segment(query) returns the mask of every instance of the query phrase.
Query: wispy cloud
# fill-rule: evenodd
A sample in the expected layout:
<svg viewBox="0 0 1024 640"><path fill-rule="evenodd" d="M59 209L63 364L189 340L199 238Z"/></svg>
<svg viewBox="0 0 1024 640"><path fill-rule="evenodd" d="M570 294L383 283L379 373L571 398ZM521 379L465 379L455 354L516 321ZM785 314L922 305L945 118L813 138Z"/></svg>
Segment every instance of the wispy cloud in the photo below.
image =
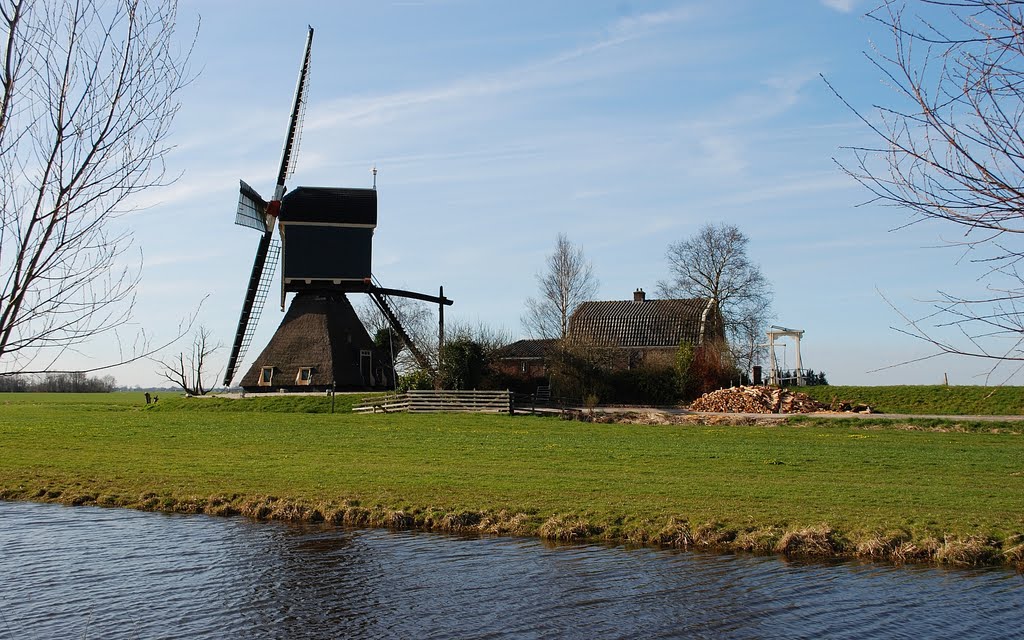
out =
<svg viewBox="0 0 1024 640"><path fill-rule="evenodd" d="M627 16L620 19L609 29L610 32L620 34L626 37L634 37L638 34L670 24L693 20L699 15L699 10L693 6L681 6L671 9L658 12L652 12L635 16Z"/></svg>
<svg viewBox="0 0 1024 640"><path fill-rule="evenodd" d="M215 250L211 251L186 253L166 253L145 256L144 264L147 268L152 267L159 267L178 266L186 264L195 264L204 263L225 256L225 251L221 250Z"/></svg>
<svg viewBox="0 0 1024 640"><path fill-rule="evenodd" d="M737 193L726 195L716 200L718 204L730 206L761 203L772 200L787 199L792 200L804 196L832 191L857 189L858 185L846 175L835 171L824 171L785 178L781 178L769 185L758 187L748 187Z"/></svg>
<svg viewBox="0 0 1024 640"><path fill-rule="evenodd" d="M534 61L500 70L464 77L436 86L369 97L338 100L318 105L311 105L306 124L307 130L325 129L346 121L369 123L393 118L412 109L440 103L458 103L486 97L495 97L570 84L578 85L596 77L624 72L646 65L648 60L638 55L609 57L601 60L600 64L578 64L607 50L643 37L660 28L692 19L699 14L694 8L685 7L668 11L644 14L620 19L607 28L606 32L592 41Z"/></svg>
<svg viewBox="0 0 1024 640"><path fill-rule="evenodd" d="M843 13L851 13L858 3L858 0L821 0L823 5L830 8Z"/></svg>

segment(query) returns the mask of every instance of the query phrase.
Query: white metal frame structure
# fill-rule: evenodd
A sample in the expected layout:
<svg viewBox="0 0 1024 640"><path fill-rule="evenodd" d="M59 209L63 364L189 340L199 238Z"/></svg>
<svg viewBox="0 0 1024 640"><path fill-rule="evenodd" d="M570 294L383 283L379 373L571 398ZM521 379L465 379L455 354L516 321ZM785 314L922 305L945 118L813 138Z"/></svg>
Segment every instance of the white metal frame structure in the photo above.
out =
<svg viewBox="0 0 1024 640"><path fill-rule="evenodd" d="M800 346L800 342L805 330L797 330L773 325L768 331L770 367L769 378L769 384L779 386L780 382L779 370L777 364L775 352L775 338L789 337L793 338L795 342L795 366L797 386L804 386L805 382L803 376Z"/></svg>

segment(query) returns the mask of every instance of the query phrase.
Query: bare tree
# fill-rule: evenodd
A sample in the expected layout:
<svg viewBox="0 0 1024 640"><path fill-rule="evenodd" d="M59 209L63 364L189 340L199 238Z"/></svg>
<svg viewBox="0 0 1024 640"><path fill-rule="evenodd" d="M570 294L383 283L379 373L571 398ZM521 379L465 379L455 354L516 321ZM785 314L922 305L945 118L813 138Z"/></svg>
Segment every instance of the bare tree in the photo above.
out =
<svg viewBox="0 0 1024 640"><path fill-rule="evenodd" d="M493 353L513 342L510 332L502 326L497 328L480 321L474 324L457 320L446 326L446 341L459 340L467 340L480 345L485 358L489 358Z"/></svg>
<svg viewBox="0 0 1024 640"><path fill-rule="evenodd" d="M981 268L985 291L969 296L940 290L933 309L923 319L904 316L907 326L897 329L933 344L939 352L993 359L995 367L1004 361L1024 361L1024 276L1019 269L1024 252L1019 239L1024 227L1024 3L1014 0L923 0L916 6L929 15L909 15L904 2L887 1L868 15L892 33L892 51L875 48L869 57L895 92L895 106L875 106L870 118L846 103L880 139L879 147L851 147L854 159L839 165L873 193L876 201L902 208L912 214L904 226L931 219L948 225L959 237L948 242Z"/></svg>
<svg viewBox="0 0 1024 640"><path fill-rule="evenodd" d="M128 209L131 197L146 189L167 183L163 159L169 149L168 130L179 106L177 95L187 82L186 69L190 49L179 50L175 41L176 3L172 0L0 0L3 50L0 59L0 222L0 349L0 371L23 370L38 357L51 363L64 350L124 325L130 319L140 270L119 265L132 244L130 232L112 229L111 221Z"/></svg>
<svg viewBox="0 0 1024 640"><path fill-rule="evenodd" d="M222 347L219 343L213 343L211 339L212 335L211 331L203 326L198 326L193 335L193 340L190 353L181 352L173 357L157 361L161 368L158 372L162 377L174 384L190 395L201 396L209 392L211 388L204 379L208 373L207 369L210 357ZM216 380L217 376L212 377Z"/></svg>
<svg viewBox="0 0 1024 640"><path fill-rule="evenodd" d="M570 317L580 304L591 299L597 291L599 283L593 272L592 264L585 256L581 247L574 245L563 232L557 236L555 251L546 257L545 269L536 276L540 291L539 297L526 299L526 312L522 319L523 326L529 334L537 338L566 338Z"/></svg>
<svg viewBox="0 0 1024 640"><path fill-rule="evenodd" d="M436 369L438 345L438 327L436 314L432 312L429 304L412 299L397 297L388 297L388 304L399 319L403 328ZM385 315L368 297L365 302L356 308L357 314L370 336L378 347L390 351L393 355L396 371L405 374L421 367L398 333L394 331Z"/></svg>
<svg viewBox="0 0 1024 640"><path fill-rule="evenodd" d="M751 262L747 254L748 238L734 224L704 224L693 236L669 245L666 255L669 264L670 280L658 282L660 296L667 298L707 298L716 300L722 317L726 336L734 358L742 370L749 371L759 356L759 350L754 346L764 337L764 330L771 315L772 288L757 264Z"/></svg>

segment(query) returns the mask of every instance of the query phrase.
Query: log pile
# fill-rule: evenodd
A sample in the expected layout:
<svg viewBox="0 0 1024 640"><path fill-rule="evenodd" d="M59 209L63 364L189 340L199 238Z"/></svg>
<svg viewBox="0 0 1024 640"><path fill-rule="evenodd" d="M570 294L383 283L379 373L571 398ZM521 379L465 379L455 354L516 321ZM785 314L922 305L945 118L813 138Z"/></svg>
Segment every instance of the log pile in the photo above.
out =
<svg viewBox="0 0 1024 640"><path fill-rule="evenodd" d="M818 402L805 394L785 389L761 386L743 386L714 391L697 398L689 407L691 411L727 413L809 413L829 409L829 406Z"/></svg>

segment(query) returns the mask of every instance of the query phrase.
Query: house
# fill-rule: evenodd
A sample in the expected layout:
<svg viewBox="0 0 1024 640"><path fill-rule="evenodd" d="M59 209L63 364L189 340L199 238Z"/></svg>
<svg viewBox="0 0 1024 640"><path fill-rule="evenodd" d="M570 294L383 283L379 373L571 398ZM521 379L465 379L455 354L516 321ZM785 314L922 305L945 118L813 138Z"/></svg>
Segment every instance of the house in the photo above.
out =
<svg viewBox="0 0 1024 640"><path fill-rule="evenodd" d="M556 345L558 341L554 339L543 339L531 340L527 339L514 342L498 350L493 357L492 368L500 374L514 378L527 379L540 379L547 377L547 369L546 360L550 352Z"/></svg>
<svg viewBox="0 0 1024 640"><path fill-rule="evenodd" d="M647 300L643 289L636 289L632 300L583 302L570 317L567 340L572 344L598 348L609 348L612 352L607 364L616 369L628 369L643 365L673 366L680 343L697 345L716 340L724 340L724 330L721 315L715 300L706 298ZM548 360L559 341L552 339L520 340L496 352L492 365L496 370L511 377L526 380L546 377Z"/></svg>
<svg viewBox="0 0 1024 640"><path fill-rule="evenodd" d="M678 347L683 343L698 345L717 340L724 340L724 326L716 300L709 298L647 300L644 290L636 289L632 300L616 301L594 301L582 303L570 318L568 336L573 343L610 348L618 351L620 355L614 359L614 368L634 368L641 365L670 366L674 363Z"/></svg>

